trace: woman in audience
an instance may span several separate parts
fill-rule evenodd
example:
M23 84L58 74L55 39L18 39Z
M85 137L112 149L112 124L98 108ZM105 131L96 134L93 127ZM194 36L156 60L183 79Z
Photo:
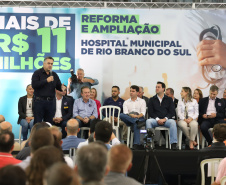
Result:
M45 170L54 164L58 162L65 162L62 152L57 148L54 146L47 146L41 148L36 151L31 159L30 165L27 167L26 172L28 183L30 185L43 185L43 177Z
M98 114L98 118L100 118L100 113L99 109L101 106L101 104L99 100L96 100L97 94L97 90L94 88L92 88L91 91L90 98L96 102Z
M28 130L29 128L31 132L31 130L34 124L34 120L33 113L34 107L33 98L34 90L31 85L32 84L29 84L26 89L27 93L28 94L20 98L18 104L18 114L19 112L18 125L19 123L22 127L22 130L23 140L27 140Z
M181 91L181 98L183 98L179 100L178 107L178 125L181 129L185 135L189 140L190 141L189 144L190 149L194 149L194 146L197 146L197 144L195 140L198 130L198 125L197 120L199 113L198 104L196 100L194 99L192 99L192 93L190 88L188 87L183 87ZM190 132L189 130L190 127Z
M193 98L196 99L196 100L198 103L200 99L203 98L203 94L201 90L199 89L195 89L193 94Z

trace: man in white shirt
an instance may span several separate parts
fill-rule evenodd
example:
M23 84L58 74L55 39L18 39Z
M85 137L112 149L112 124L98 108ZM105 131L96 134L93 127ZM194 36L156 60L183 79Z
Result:
M139 89L139 87L135 85L132 85L130 88L130 96L131 98L125 101L123 105L123 113L120 114L120 119L128 126L132 126L134 131L134 149L138 149L140 144L140 130L138 127L138 125L142 125L142 122L145 122L144 115L145 117L146 109L146 104L145 100L138 97ZM127 142L129 142L128 140Z
M200 128L203 135L208 143L208 145L211 145L212 143L212 139L209 133L209 128L213 128L214 125L218 123L225 123L224 119L224 115L225 107L224 101L216 97L218 94L219 88L215 85L210 86L209 97L202 98L199 102L199 123L201 124Z
M60 127L61 127L63 136L61 137L65 138L67 134L65 130L66 124L68 120L72 117L73 108L73 104L72 99L65 96L63 96L63 92L56 90L56 98L55 98L53 103L54 111L55 114L53 120L53 125Z

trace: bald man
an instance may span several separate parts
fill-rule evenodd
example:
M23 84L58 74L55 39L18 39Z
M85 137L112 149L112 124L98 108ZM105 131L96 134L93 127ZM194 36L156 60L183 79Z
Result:
M0 132L7 131L12 132L12 127L11 123L7 122L8 121L3 121L0 125Z
M61 140L63 141L62 148L64 150L69 150L71 148L77 148L79 143L85 141L85 139L82 139L77 137L77 133L80 131L79 126L79 124L77 120L75 119L72 119L68 120L65 130L67 133L67 137Z
M112 147L108 154L108 166L110 167L110 171L107 176L105 176L104 180L105 184L110 185L115 185L115 184L119 185L123 185L127 184L132 185L141 185L140 183L133 179L125 176L126 172L130 170L132 166L132 152L126 145L122 144L118 145L116 145Z
M2 115L0 115L0 123L4 122L5 120L4 116Z

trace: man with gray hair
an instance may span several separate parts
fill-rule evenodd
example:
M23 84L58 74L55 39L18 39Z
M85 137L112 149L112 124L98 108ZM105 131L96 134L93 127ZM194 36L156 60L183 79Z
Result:
M5 122L5 119L3 115L0 115L0 122L1 124L4 120Z
M77 148L80 142L85 142L85 139L79 138L78 139L77 135L80 130L78 121L75 119L72 119L68 120L67 124L65 128L65 129L67 133L67 137L61 140L63 141L62 148L64 150L69 150L71 148Z
M167 96L172 98L174 103L175 108L177 108L178 101L179 100L175 98L174 95L174 90L171 88L167 88L165 93Z
M58 75L54 72L52 70L54 59L51 57L46 57L43 63L43 67L35 71L32 76L32 86L34 90L34 119L34 125L38 122L42 122L43 121L48 122L52 124L54 115L53 108L53 101L55 97L55 89L62 91L61 86L61 82Z
M81 98L81 88L84 86L88 86L90 89L91 87L92 86L100 84L98 83L100 82L96 79L93 79L89 77L84 77L85 75L84 70L81 68L80 67L77 71L77 80L76 82L72 81L72 80L71 76L68 80L67 93L75 99Z
M138 97L145 100L146 104L147 105L148 105L149 99L148 97L144 96L144 88L141 86L139 86L139 90Z
M203 135L208 143L208 145L211 145L212 143L212 139L209 133L209 128L213 128L214 125L218 123L226 123L226 121L224 121L225 110L225 106L224 101L220 100L222 99L217 98L218 90L219 90L217 86L215 85L213 85L210 87L209 96L204 98L200 99L199 104L199 121L201 124L200 128Z
M84 146L78 150L77 155L77 164L75 167L75 169L78 173L82 180L83 184L84 185L104 185L103 180L104 176L108 174L109 169L107 165L107 149L102 145L98 143L93 142L88 145Z

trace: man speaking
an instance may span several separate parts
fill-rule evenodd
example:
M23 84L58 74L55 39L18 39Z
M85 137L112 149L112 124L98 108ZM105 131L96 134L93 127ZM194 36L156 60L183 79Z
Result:
M55 96L55 89L62 91L61 88L61 82L58 76L55 72L52 72L52 70L54 59L51 57L46 57L44 60L43 64L43 68L36 70L32 76L32 86L34 89L34 125L35 123L43 121L52 123L54 115L53 108L53 100Z

